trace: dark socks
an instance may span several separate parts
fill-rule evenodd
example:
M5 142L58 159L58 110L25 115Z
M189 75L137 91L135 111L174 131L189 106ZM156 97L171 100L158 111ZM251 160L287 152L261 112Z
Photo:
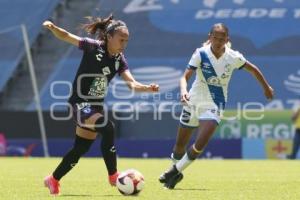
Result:
M114 126L112 122L110 121L108 121L106 125L102 127L98 127L96 130L102 135L101 145L101 149L104 161L109 175L112 175L116 173L117 171L117 162L116 149L114 145L115 134L114 131ZM99 124L103 123L103 118L99 118L96 123Z
M90 140L83 138L80 137L76 135L76 136L73 148L64 156L62 161L61 162L57 167L53 173L53 177L57 180L59 180L66 174L77 164L80 157L88 151L94 140Z

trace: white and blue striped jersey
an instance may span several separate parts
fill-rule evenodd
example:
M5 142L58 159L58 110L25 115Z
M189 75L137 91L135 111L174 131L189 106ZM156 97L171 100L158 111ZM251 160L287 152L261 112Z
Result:
M211 107L211 106L215 107L216 106L221 109L225 107L225 103L227 102L228 86L232 74L235 69L240 69L244 66L247 61L242 54L237 51L235 51L228 47L225 47L225 52L221 57L217 59L214 55L211 50L211 45L207 45L196 49L191 58L187 67L196 71L196 77L189 92L191 104L196 105L203 105Z

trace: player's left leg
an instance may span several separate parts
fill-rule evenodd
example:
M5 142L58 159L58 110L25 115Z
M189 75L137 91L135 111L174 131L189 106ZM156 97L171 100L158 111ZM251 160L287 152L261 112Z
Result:
M194 128L180 126L178 129L176 140L175 144L173 148L173 152L171 156L172 159L176 162L182 158L186 151L187 144L189 143L191 136L193 132Z
M77 127L76 130L76 134L74 143L73 147L69 151L63 158L59 165L56 168L52 174L48 176L44 179L44 185L50 190L50 194L57 195L59 194L60 190L60 186L59 182L61 178L67 174L78 162L82 155L84 155L89 149L93 142L96 137L96 133L94 132Z
M93 113L92 117L87 118L89 119L84 120L84 125L90 127L102 136L101 144L100 146L102 153L103 158L108 172L108 176L109 182L111 185L115 185L118 174L117 170L117 166L116 149L114 144L115 134L114 126L112 122L107 118L107 114L103 109L101 106L93 106L89 107L91 108L90 112ZM84 116L87 113L83 113Z
M295 134L293 140L293 145L291 154L286 157L289 159L296 159L297 154L299 149L300 143L300 129L297 129L295 132Z
M171 154L171 158L173 162L173 164L176 164L183 156L185 154L186 148L187 145L190 140L194 128L186 127L180 125L178 129L176 140L175 144L173 148L173 153ZM164 173L160 175L159 180L162 183L166 183L166 180L165 173ZM180 173L174 178L178 181L176 182L178 183L183 179L183 175L184 174Z
M174 165L173 165L171 169L165 173L166 180L165 187L169 189L173 189L176 185L178 182L175 177L184 170L200 155L210 139L218 125L218 123L214 120L201 120L200 122L200 126L195 143L190 147L181 160L179 161Z
M95 128L97 132L101 134L102 138L101 143L101 150L103 157L108 173L109 177L109 181L112 186L116 185L116 180L118 175L117 168L117 158L115 144L115 130L113 122L104 118L104 116L102 116L97 119Z
M171 155L172 161L173 159L173 164L176 164L182 158L186 151L186 147L189 142L194 129L198 127L199 126L199 122L197 118L198 114L195 111L193 107L188 106L184 106L180 117L180 125L178 129L176 140L176 142L173 149L173 153ZM169 174L166 172L160 175L159 180L162 183L166 184L171 177L171 175L173 180L172 182L176 184L180 182L183 178L183 174L181 172L179 173L173 174Z
M180 120L180 124L177 133L176 140L175 144L173 148L173 152L171 156L172 160L176 162L181 159L184 154L185 154L187 145L189 142L194 129L198 128L199 124L198 117L197 119L197 114L194 109L188 106L184 106L181 113Z
M204 149L207 144L214 133L218 125L218 122L214 120L204 120L206 121L201 120L200 123L201 128L200 128L196 138L195 142L189 150L189 157L192 159L196 159L201 153ZM187 153L186 155L188 155Z
M91 146L94 141L94 139L88 139L78 135L78 132L81 132L77 129L82 129L79 127L78 126L76 130L76 134L75 141L73 147L63 158L61 162L57 167L53 173L53 177L58 181L72 169L78 162L81 157L89 150ZM84 130L82 131L89 132L88 130Z

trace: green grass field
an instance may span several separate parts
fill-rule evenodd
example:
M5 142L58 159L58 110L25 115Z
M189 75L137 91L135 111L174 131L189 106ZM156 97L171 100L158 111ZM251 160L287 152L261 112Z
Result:
M106 171L102 159L93 159L83 158L79 163L70 173L61 180L61 195L55 198L63 200L68 199L104 199L110 200L135 199L158 200L173 200L182 199L186 200L197 199L201 200L220 199L224 200L245 199L262 199L266 200L273 199L287 200L291 199L295 200L300 198L300 161L269 160L255 161L231 160L198 160L191 165L184 173L185 177L181 183L173 190L164 189L157 179L161 173L170 166L170 160L164 159L119 159L119 170L124 170L130 168L135 168L142 172L145 177L146 182L144 190L136 197L126 196L122 196L116 189L108 184ZM53 170L61 159L56 158L0 158L0 199L6 200L41 199L52 199L55 197L50 196L48 191L43 185L43 178Z

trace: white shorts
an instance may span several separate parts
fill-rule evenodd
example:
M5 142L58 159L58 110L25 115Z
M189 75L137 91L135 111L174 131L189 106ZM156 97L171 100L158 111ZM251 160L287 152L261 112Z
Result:
M217 107L215 108L196 108L192 106L183 106L182 112L180 117L180 121L181 125L185 127L196 128L199 126L199 121L202 120L212 120L217 121L218 125L221 120L220 116L220 112Z

